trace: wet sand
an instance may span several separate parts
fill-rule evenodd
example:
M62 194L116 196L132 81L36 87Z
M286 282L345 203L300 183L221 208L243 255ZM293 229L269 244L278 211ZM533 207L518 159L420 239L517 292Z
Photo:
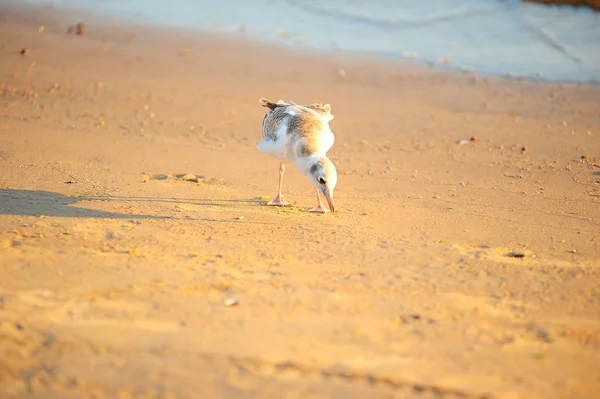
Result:
M0 274L0 397L10 398L597 398L600 394L600 218L600 87L521 82L439 72L381 60L297 52L209 34L133 26L86 16L84 35L66 34L68 26L83 19L49 10L3 11L0 23ZM259 97L331 104L336 142L329 154L339 172L335 214L317 215L308 212L315 200L309 181L290 165L283 190L293 207L267 208L265 197L276 193L278 162L257 151L264 111L257 102Z

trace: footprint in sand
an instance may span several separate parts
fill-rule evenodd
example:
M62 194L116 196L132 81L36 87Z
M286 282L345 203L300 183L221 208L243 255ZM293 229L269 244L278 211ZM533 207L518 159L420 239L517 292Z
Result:
M515 250L503 247L492 247L476 245L462 244L457 244L453 246L461 253L477 259L482 259L500 262L517 264L530 263L534 263L536 259L535 254L529 250Z
M180 173L160 174L156 174L142 173L142 178L144 182L148 182L152 180L160 181L171 184L192 183L199 185L217 185L222 183L214 177L206 176L199 175L191 173Z

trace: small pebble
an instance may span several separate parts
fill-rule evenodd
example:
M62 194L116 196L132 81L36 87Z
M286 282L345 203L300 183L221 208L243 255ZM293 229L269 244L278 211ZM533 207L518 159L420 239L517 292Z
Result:
M234 298L229 298L224 301L225 306L226 306L230 307L239 305L239 300Z
M73 25L68 28L67 32L70 33L74 33L79 36L82 36L84 33L85 29L85 25L82 23L78 23L75 25Z
M508 254L509 257L518 258L522 258L526 257L526 255L525 253L517 252L513 252Z

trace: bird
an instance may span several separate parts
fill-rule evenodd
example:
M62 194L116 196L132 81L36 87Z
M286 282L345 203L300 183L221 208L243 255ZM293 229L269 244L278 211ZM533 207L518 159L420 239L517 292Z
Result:
M262 140L256 147L261 151L276 158L280 161L279 170L279 185L277 197L266 204L273 206L283 206L291 204L282 196L282 183L286 163L293 163L306 175L314 187L317 195L317 205L310 212L326 213L330 211L335 213L334 192L337 182L337 173L334 165L327 155L334 143L334 135L329 126L329 122L334 118L329 104L316 103L306 106L285 103L282 99L275 103L265 98L260 98L259 103L268 110L263 119L262 126ZM324 208L321 198L321 193L327 202L329 208Z

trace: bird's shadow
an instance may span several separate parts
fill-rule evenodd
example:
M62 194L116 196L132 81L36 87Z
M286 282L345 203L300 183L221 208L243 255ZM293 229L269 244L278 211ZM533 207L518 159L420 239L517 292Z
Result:
M181 203L210 206L225 206L229 203L252 203L259 204L259 200L225 200L205 202L201 202L197 199L182 199L172 198L168 199L145 197L111 196L70 196L50 191L13 189L0 189L0 214L13 215L67 217L121 219L181 219L175 217L158 215L136 214L127 214L97 210L73 206L70 206L81 201L104 201L108 200L142 202L160 202ZM200 219L198 220L215 221L227 221L209 218ZM194 220L199 218L186 217L187 220Z
M163 219L166 217L140 214L123 214L70 206L80 201L92 199L88 197L69 196L54 192L38 190L4 189L0 189L0 214L11 215L45 216L66 217L102 218L113 219L139 219L144 218L159 219Z

